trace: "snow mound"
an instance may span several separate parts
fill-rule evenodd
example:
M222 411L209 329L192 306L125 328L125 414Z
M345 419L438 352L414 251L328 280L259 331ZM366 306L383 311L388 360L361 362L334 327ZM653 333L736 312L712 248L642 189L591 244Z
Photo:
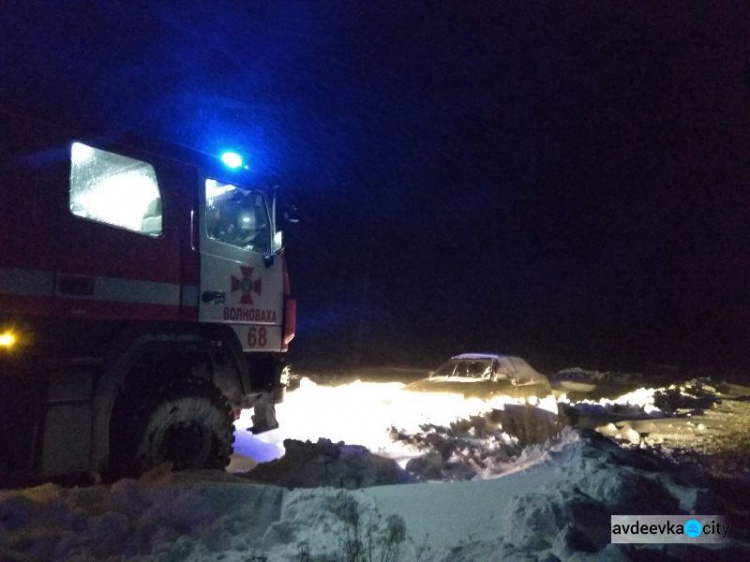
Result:
M557 404L552 400L534 400L507 401L488 413L454 421L446 425L422 424L418 431L397 430L394 426L389 430L394 441L414 448L422 453L406 462L405 468L418 482L468 480L480 478L489 478L515 468L514 464L527 446L543 443L559 434L563 427L563 421L556 412Z
M391 487L367 489L383 513L396 512L403 517L410 534L417 541L428 540L432 548L430 560L569 560L632 559L628 545L610 545L610 515L619 515L700 513L701 506L706 506L705 492L686 483L670 464L647 451L622 449L610 440L591 431L567 429L548 443L526 448L517 462L516 469L489 480L417 486L413 494L400 494ZM732 553L727 560L736 555L736 546L725 545Z
M199 478L194 474L185 473L138 481L125 479L109 487L100 486L82 489L66 489L50 485L0 495L0 527L3 531L0 541L0 560L116 560L129 559L138 555L168 553L175 560L185 558L196 549L195 537L200 537L200 548L219 551L229 548L247 548L265 532L270 522L278 518L284 490L277 488L251 485L238 479L234 481L224 478L214 482L211 473Z
M574 367L561 370L547 377L551 383L566 381L584 383L596 383L603 384L607 383L616 384L620 384L638 382L642 381L645 376L641 373L637 373L617 371L600 371Z
M70 490L49 484L24 490L0 491L0 560L23 560L139 562L221 560L226 562L342 560L437 561L656 559L656 555L671 559L686 559L679 546L656 545L651 557L629 545L609 545L609 527L611 514L715 513L718 504L707 491L690 484L669 465L647 450L623 449L595 432L567 428L555 439L522 450L514 470L492 479L448 483L389 485L351 491L328 488L286 490L281 487L253 483L242 477L207 471L172 473L157 469L139 480L123 480L113 485ZM693 559L741 559L743 544L729 543L714 551L693 552ZM291 457L308 458L311 451L334 448L345 454L346 445L320 444L292 444Z
M575 424L583 416L599 416L610 419L617 418L621 419L658 418L688 413L697 414L719 402L720 398L716 388L698 380L658 388L639 388L613 399L602 398L597 401L587 400L572 401L563 396L559 402L566 405L565 412Z
M664 411L677 413L686 412L697 413L709 408L720 401L719 393L716 387L701 379L694 379L685 383L679 384L673 384L668 387L657 389L654 394L654 405Z
M245 476L254 481L279 485L289 488L310 488L324 486L338 488L355 489L380 485L406 483L412 480L406 472L394 461L371 453L365 447L356 445L347 445L342 442L334 443L327 439L321 438L315 443L289 439L284 440L285 455L280 459L259 465Z
M666 414L655 405L657 388L640 388L613 399L603 398L597 401L589 400L581 400L571 404L575 414L602 415L611 414L626 417L661 417ZM571 403L563 398L562 403Z
M501 430L485 416L474 416L468 419L455 421L448 426L432 424L424 424L419 432L409 433L392 428L391 433L393 439L416 447L423 454L408 461L405 468L417 481L446 481L469 480L497 465L508 462L522 450L518 443Z

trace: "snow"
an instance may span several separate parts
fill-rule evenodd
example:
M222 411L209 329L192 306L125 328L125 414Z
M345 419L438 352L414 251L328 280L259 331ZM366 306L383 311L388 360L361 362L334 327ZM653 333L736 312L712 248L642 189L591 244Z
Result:
M321 386L304 377L298 389L288 394L285 402L276 407L280 428L253 438L242 435L234 447L240 455L267 460L281 457L284 453L283 440L289 438L315 442L320 438L360 445L377 454L384 453L404 467L408 460L421 454L417 448L392 442L390 427L409 432L418 432L424 424L448 425L456 420L491 411L492 405L477 398L467 400L460 394L433 394L404 391L404 383L380 383L356 381L338 386ZM236 426L240 431L251 426L250 411L244 411Z
M656 389L652 388L640 388L615 399L602 398L598 401L587 400L577 401L574 406L577 412L582 414L589 413L593 413L602 414L607 413L625 415L630 417L635 416L641 416L660 417L665 415L661 409L655 406L655 399ZM564 396L562 402L568 402Z
M632 560L633 546L610 544L610 515L713 513L732 508L706 488L705 483L675 469L674 464L643 447L640 433L626 448L592 430L565 428L553 439L525 446L519 439L488 424L493 410L553 413L553 402L546 398L490 404L453 395L429 396L403 391L403 385L354 382L329 388L304 380L279 409L280 429L255 437L246 432L247 418L238 419L236 435L239 452L232 464L234 474L211 471L172 472L161 466L137 480L126 479L113 484L71 489L49 484L24 489L0 491L0 560L227 561L397 560L401 561L512 560ZM447 465L464 467L463 481L378 485L380 476L404 477L403 466L437 453L437 477L451 481ZM646 389L599 405L610 414L619 406L649 405L658 392ZM717 559L741 559L749 546L734 539L709 555ZM280 459L266 465L266 477L284 485L252 482L254 462ZM660 557L684 558L685 550L679 545L654 545ZM601 426L600 433L624 432L614 421ZM343 474L361 476L362 480L335 481ZM694 431L707 431L698 422ZM659 424L663 417L646 419ZM398 434L410 439L391 439Z

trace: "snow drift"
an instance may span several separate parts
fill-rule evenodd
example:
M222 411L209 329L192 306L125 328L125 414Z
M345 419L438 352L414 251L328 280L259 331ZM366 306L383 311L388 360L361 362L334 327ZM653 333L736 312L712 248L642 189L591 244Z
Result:
M526 450L515 469L498 478L468 482L390 485L351 491L329 488L288 490L275 486L255 484L232 474L154 471L137 480L123 480L112 486L66 489L49 484L24 490L0 492L0 557L4 560L182 560L199 562L208 559L234 561L350 560L357 551L363 560L454 560L559 559L601 560L638 559L637 546L609 544L609 519L612 514L673 514L721 512L728 507L708 492L689 483L665 461L646 451L623 449L595 432L566 429L559 438ZM715 559L739 557L745 545L733 540L710 554ZM685 557L685 546L660 546L660 556Z

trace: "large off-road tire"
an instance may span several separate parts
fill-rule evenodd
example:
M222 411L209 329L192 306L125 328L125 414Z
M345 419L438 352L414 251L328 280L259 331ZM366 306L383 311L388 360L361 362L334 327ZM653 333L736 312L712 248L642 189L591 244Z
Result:
M113 429L120 429L110 433L111 464L112 474L118 476L136 476L156 466L169 462L174 470L197 469L204 468L225 469L233 449L233 417L230 405L218 389L211 382L197 378L188 377L171 380L148 396L130 412L119 411L113 423Z

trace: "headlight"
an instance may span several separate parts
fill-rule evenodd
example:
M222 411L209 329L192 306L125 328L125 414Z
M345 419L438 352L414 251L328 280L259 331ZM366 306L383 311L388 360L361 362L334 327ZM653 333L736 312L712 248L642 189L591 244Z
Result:
M25 347L34 344L34 337L32 329L24 329L24 326L10 325L6 324L5 326L0 325L0 353L14 351L21 347Z
M10 348L14 347L17 342L17 336L14 332L10 331L5 331L0 334L0 348L10 349Z

